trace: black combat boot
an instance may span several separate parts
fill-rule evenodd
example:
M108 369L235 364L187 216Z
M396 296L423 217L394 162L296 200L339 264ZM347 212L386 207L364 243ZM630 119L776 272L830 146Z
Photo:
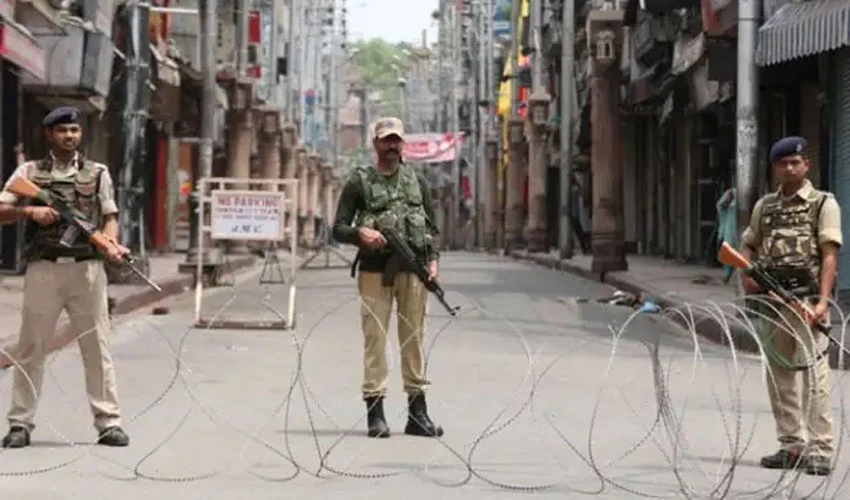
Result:
M805 472L810 475L823 476L829 475L832 471L831 461L829 457L814 455L808 457L805 461Z
M101 445L113 447L124 447L129 445L130 438L119 426L114 426L103 430L99 435L97 443Z
M3 448L22 448L30 445L30 433L28 429L20 426L12 426L7 435L3 438L2 445Z
M405 429L405 434L416 436L431 437L438 437L442 436L444 432L442 427L435 424L429 417L424 393L416 393L408 396L408 420Z
M390 437L390 430L386 422L383 407L383 397L369 397L365 399L367 407L367 415L368 437L375 438L386 438Z
M801 453L797 452L785 450L779 450L777 453L763 457L760 462L762 467L770 469L794 469L802 463Z

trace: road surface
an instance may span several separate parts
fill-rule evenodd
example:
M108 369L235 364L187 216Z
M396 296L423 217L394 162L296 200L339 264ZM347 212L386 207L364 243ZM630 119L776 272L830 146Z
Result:
M76 348L67 349L51 361L31 448L0 452L0 480L4 497L17 499L265 499L336 498L479 499L542 497L551 498L790 498L843 498L847 456L843 449L832 481L762 470L757 465L760 455L775 451L776 442L758 359L702 343L697 351L690 335L656 315L632 316L631 309L595 302L613 292L609 287L555 271L483 254L451 253L444 258L442 277L449 301L462 306L461 315L452 321L432 298L429 308L429 405L432 418L447 429L442 441L404 436L404 397L397 365L397 339L391 334L392 376L386 410L394 436L386 441L365 439L364 405L359 394L362 352L356 287L346 268L312 269L298 272L296 331L192 329L193 294L172 299L170 315L128 317L117 324L112 342L126 427L133 442L125 450L90 446L94 433L86 404L81 365ZM234 287L215 288L204 295L203 316L225 320L279 320L286 309L286 286L260 286L257 272L238 277ZM843 380L835 377L836 432L847 433L842 414ZM6 373L0 386L5 410L11 377Z

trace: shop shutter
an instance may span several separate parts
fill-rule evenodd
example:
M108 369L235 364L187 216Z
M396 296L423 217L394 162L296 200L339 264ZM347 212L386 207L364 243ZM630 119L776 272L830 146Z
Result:
M839 265L838 288L846 293L850 291L850 229L850 51L845 49L835 56L833 105L831 107L834 113L834 133L830 140L833 152L832 173L831 177L833 181L831 187L842 209L842 231L845 241L839 257Z

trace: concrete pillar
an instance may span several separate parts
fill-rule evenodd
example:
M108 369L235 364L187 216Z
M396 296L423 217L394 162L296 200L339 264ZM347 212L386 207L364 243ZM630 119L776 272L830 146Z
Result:
M620 73L617 50L622 38L622 11L607 11L597 10L590 13L588 21L590 45L592 49L592 63L590 84L591 102L593 197L592 242L593 257L591 269L596 273L627 271L623 205L623 160L621 119L619 110L620 98Z
M546 215L546 200L547 158L545 139L545 132L547 128L549 97L544 91L539 94L532 95L529 101L528 125L530 137L528 176L528 217L524 233L524 237L527 242L529 252L548 252L549 242Z
M337 210L339 199L341 192L343 186L342 181L339 176L335 174L334 177L331 189L331 199L330 203L331 211L331 224L333 224L333 220L335 216Z
M297 171L297 132L294 124L289 123L283 126L281 134L281 166L280 173L282 179L295 179ZM297 202L299 194L297 189L288 188L286 197ZM297 214L292 211L287 211L285 218L286 227L290 228L292 223L291 218L297 218ZM289 248L290 243L288 240L284 242L286 248Z
M331 225L334 216L332 202L333 204L333 192L334 188L333 171L331 165L325 163L322 170L322 208L323 218L326 224Z
M308 173L309 169L308 164L309 158L305 147L301 146L297 151L296 158L296 177L298 181L298 234L299 244L304 245L306 240L305 236L308 207Z
M281 141L280 130L278 121L279 115L277 110L264 110L262 113L262 126L260 139L259 152L261 167L261 174L263 179L279 179L281 176ZM275 186L270 186L268 190L276 190Z
M313 246L316 235L315 225L320 215L319 211L320 203L319 205L320 169L320 157L316 154L312 152L307 162L308 167L307 178L308 185L307 200L308 211L307 212L307 221L305 224L305 239L308 246Z
M265 109L260 112L259 148L260 178L265 179L276 180L281 177L281 149L280 145L281 141L281 136L279 124L279 112L274 109ZM259 245L269 248L276 248L281 242L271 241L264 245ZM279 186L273 185L268 185L260 188L269 191L277 191Z
M227 171L228 177L243 179L250 179L251 142L253 130L253 121L252 114L247 110L234 110L229 112L229 118L228 123L229 127L227 141ZM247 185L237 185L232 188L247 189Z
M282 161L283 165L282 170L282 177L286 179L296 178L298 154L297 146L298 140L296 128L293 124L286 124L282 130Z
M505 246L510 250L523 247L523 207L522 190L524 182L525 168L525 161L524 154L526 146L524 134L524 121L519 117L513 117L509 123L509 164L506 170L505 208L506 212L505 229Z
M227 141L227 177L239 179L250 179L251 154L251 144L253 129L253 117L250 109L238 109L230 111L228 123L229 127ZM228 253L237 254L243 254L248 253L248 247L245 242L237 241L231 241L226 244ZM228 187L232 189L249 190L249 184L236 184Z
M496 247L496 225L498 218L498 181L497 177L498 157L498 142L493 138L489 138L485 145L485 164L482 170L482 188L479 192L483 193L483 212L484 236L482 246L488 250L494 250Z

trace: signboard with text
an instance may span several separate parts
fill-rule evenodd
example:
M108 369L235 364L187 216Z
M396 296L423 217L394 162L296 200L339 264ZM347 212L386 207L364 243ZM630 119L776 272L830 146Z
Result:
M285 226L285 192L226 190L212 190L211 195L211 238L219 240L283 241Z
M511 15L512 4L512 0L494 0L492 4L493 14L493 37L500 41L509 41L511 38L512 13Z
M406 134L402 155L405 161L409 163L436 163L453 161L463 138L461 134L443 133L418 133L414 134Z

